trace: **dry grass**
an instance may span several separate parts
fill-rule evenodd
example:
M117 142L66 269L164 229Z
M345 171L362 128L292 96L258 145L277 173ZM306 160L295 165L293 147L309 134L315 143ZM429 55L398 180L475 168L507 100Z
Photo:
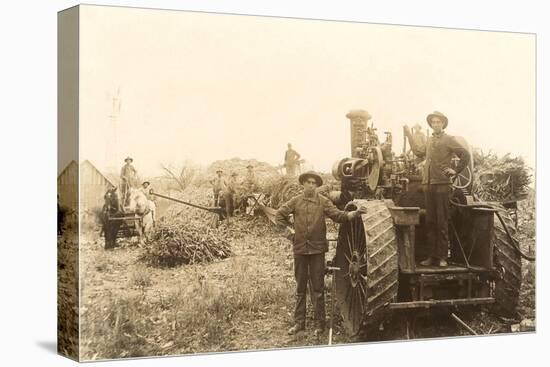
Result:
M207 271L197 267L196 271L187 273L188 277L176 289L157 289L150 275L150 269L139 263L132 271L128 279L128 288L137 290L120 294L110 293L103 296L101 301L88 306L86 321L83 325L84 359L101 359L189 353L238 349L231 343L231 335L235 329L235 325L253 320L268 309L285 307L292 296L292 291L286 285L266 274L246 257L232 259L232 275L221 279L210 279Z

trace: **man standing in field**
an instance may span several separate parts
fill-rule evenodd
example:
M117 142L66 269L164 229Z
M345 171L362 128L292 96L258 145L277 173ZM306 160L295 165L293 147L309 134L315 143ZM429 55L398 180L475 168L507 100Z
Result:
M286 169L286 173L287 175L292 177L296 175L296 169L299 163L300 155L300 154L293 149L291 144L289 143L288 142L287 148L288 148L286 152L285 151L284 164Z
M237 189L237 172L232 172L230 177L227 183L223 189L227 218L229 221L229 217L233 216L233 214L235 207L235 196Z
M243 183L246 195L252 195L258 188L258 181L254 171L254 167L250 164L246 166L247 170Z
M419 157L425 159L422 182L425 187L427 241L430 249L430 256L420 263L424 266L434 266L444 267L448 265L447 261L449 244L448 233L449 207L449 198L451 191L451 179L463 170L468 164L470 160L470 155L467 149L459 143L455 137L445 134L444 130L448 124L448 118L440 112L435 111L427 116L427 122L433 130L432 136L428 138L425 144L414 137L411 133L409 127L405 125L404 130L408 138L414 154ZM451 168L452 159L455 155L460 159L456 168Z
M220 193L222 190L226 185L225 180L223 177L223 171L219 168L216 172L216 177L211 180L210 183L212 185L214 198L214 206L219 206L219 199Z
M297 288L296 293L296 303L294 315L294 325L287 333L292 334L305 330L306 306L306 295L308 280L311 287L312 302L314 307L315 323L315 335L319 336L324 331L326 314L325 313L324 286L325 262L325 254L328 250L328 242L326 238L326 216L339 224L359 217L366 212L363 208L350 212L338 210L330 200L318 194L316 190L322 183L322 178L314 172L310 171L299 176L299 181L304 189L303 193L293 198L281 206L276 213L276 222L279 227L286 229L293 243L294 263L294 270ZM290 230L289 215L294 214L294 230Z

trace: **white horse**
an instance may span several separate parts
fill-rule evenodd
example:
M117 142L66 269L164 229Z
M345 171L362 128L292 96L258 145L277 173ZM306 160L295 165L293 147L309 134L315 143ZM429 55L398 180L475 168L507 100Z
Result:
M156 218L156 206L154 202L148 199L146 195L140 190L134 188L130 188L123 203L123 210L125 214L136 214L142 218L142 225L137 227L140 239L140 244L143 244L143 235L147 241L152 230L155 226Z

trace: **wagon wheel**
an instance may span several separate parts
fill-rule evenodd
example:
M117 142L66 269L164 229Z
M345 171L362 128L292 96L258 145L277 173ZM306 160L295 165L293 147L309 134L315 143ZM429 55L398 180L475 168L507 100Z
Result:
M336 272L335 278L336 286L336 300L343 318L346 331L351 335L356 335L364 325L376 322L382 314L385 306L397 296L397 279L398 275L397 260L397 244L395 230L392 217L384 202L380 200L356 200L362 205L367 207L367 213L360 218L355 219L340 226L337 249L334 264L341 269ZM354 205L348 204L347 209L352 210Z
M452 184L453 188L458 189L465 189L469 187L471 185L472 181L472 172L469 166L467 166L462 172L453 177Z

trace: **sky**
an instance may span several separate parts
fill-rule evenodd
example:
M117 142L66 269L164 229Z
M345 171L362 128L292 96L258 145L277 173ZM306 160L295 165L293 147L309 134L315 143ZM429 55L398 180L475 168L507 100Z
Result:
M282 164L287 143L291 143L313 169L328 172L335 161L350 155L349 120L344 116L352 109L368 110L382 139L385 131L393 132L394 152L401 153L403 138L402 125L420 123L427 128L426 116L436 109L449 117L447 133L464 137L473 146L497 153L523 157L530 166L535 166L536 117L535 112L535 35L525 34L382 25L361 23L230 15L94 6L81 6L80 31L80 160L88 159L102 171L119 170L126 156L134 157L134 164L143 177L163 174L159 164L179 165L188 160L205 166L216 160L236 157L264 161L274 165Z

